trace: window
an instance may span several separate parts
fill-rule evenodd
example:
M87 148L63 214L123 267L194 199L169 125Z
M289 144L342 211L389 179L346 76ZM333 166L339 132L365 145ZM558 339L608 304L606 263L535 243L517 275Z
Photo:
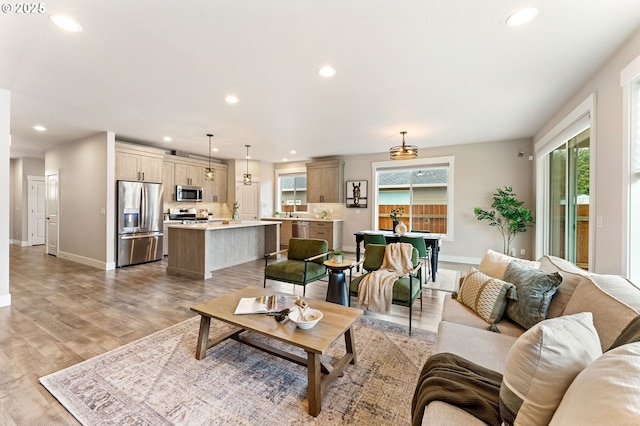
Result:
M444 235L452 235L453 225L452 221L453 213L452 205L453 195L453 157L448 157L439 158L423 159L398 162L397 161L374 163L374 217L373 222L376 229L393 229L393 223L390 215L393 209L403 212L400 219L411 231L428 231Z
M306 181L306 172L300 172L296 173L278 174L278 188L276 204L280 210L279 211L286 213L303 212L307 212Z
M640 75L633 80L627 86L629 102L628 116L629 130L628 152L629 157L628 186L628 200L626 225L627 229L627 252L625 257L626 261L624 266L626 270L626 274L632 282L636 282L640 281L640 264L636 261L640 255L640 207Z

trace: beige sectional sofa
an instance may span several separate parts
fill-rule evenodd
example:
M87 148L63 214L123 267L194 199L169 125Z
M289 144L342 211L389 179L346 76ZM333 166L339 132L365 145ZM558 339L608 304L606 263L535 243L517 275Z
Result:
M553 296L545 317L550 319L564 317L570 320L577 316L582 321L592 322L601 348L589 349L591 353L598 352L592 357L606 368L607 359L599 360L629 323L636 321L640 311L640 288L620 276L590 274L561 258L545 256L537 261L528 265L549 273L558 272L562 277L562 282ZM504 375L510 351L526 330L505 316L494 324L500 332L488 331L488 323L471 309L452 297L446 297L441 321L439 326L434 353L452 353ZM550 424L579 424L585 421L594 424L640 424L640 408L640 344L625 345L630 353L623 354L623 359L631 358L631 386L627 386L630 397L621 396L611 399L597 395L600 389L607 389L607 384L594 383L594 402L582 400L578 403L567 397L570 391L572 395L581 391L572 387L573 375L565 386L570 386L567 390L561 387L559 406L551 409L550 416L562 415L561 419L551 419ZM434 401L426 405L422 425L484 425L485 423L459 408L440 401ZM607 378L610 373L586 371L598 366L590 357L580 369L581 388L589 388L583 383L591 377ZM600 419L589 411L598 409L598 404L606 404L607 422ZM582 312L591 312L588 316L573 315ZM527 424L528 422L520 420L514 424ZM612 394L619 392L613 384ZM552 319L543 323L553 325ZM582 412L576 415L574 409Z

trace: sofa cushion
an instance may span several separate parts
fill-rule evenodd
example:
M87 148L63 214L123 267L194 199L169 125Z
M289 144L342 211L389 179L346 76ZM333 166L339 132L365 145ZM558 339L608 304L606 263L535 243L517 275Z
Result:
M506 308L508 299L515 298L515 289L514 285L489 276L477 270L473 269L464 279L457 295L456 299L473 310L482 318L490 324L500 321Z
M507 266L503 279L515 285L516 289L517 299L509 301L506 308L506 315L512 320L527 329L546 318L549 305L553 297L562 281L562 277L558 272L548 273L522 265L517 262L512 262Z
M563 315L568 315L580 312L592 312L594 324L600 338L602 350L607 350L631 320L640 314L640 289L624 278L616 275L606 275L594 274L582 279L564 310Z
M516 261L520 263L536 269L540 266L539 262L516 258L494 251L489 249L482 259L478 268L480 271L494 278L503 279L506 268L512 261Z
M640 342L640 315L631 320L628 325L624 328L620 334L613 343L607 350L608 351L625 344L631 343Z
M527 331L514 343L507 357L500 393L500 412L504 424L548 425L565 392L575 377L590 363L602 354L599 338L593 325L591 313L586 312L542 321Z
M455 323L486 330L487 328L487 322L480 317L472 310L452 297L445 297L444 300L441 320ZM510 336L517 337L524 333L525 329L513 322L504 319L494 325L498 332Z
M555 426L574 425L637 425L640 421L640 365L640 343L633 343L621 346L606 353L587 366L574 380L567 390L550 423Z
M561 284L552 299L547 314L547 318L553 318L561 315L569 300L582 278L590 274L586 271L579 268L572 263L564 259L554 256L546 255L537 260L540 264L539 269L546 272L559 272L563 279Z
M506 335L464 325L453 323L446 321L441 321L438 326L436 343L432 353L441 353L446 352L458 355L481 366L498 372L502 374L509 350L516 341L517 337Z
M453 425L476 426L486 426L486 423L469 413L460 408L441 401L433 401L426 407L422 421L422 425L427 426L448 426Z

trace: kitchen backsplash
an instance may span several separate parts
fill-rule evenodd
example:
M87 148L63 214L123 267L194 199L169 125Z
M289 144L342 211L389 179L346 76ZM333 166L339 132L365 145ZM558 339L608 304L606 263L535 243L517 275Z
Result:
M196 202L198 203L178 202L165 202L163 209L166 214L170 208L181 208L179 209L195 208L198 213L203 209L205 209L216 218L232 218L232 203Z

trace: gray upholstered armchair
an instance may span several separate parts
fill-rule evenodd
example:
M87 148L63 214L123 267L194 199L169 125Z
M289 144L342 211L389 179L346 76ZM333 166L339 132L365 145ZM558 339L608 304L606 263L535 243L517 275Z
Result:
M266 283L267 279L295 284L303 286L303 296L305 295L306 289L306 284L320 279L327 276L327 270L323 263L331 253L328 249L328 244L327 240L315 239L291 238L287 249L265 254L265 259L264 288L266 288ZM277 255L287 252L287 260L275 262L270 264L269 259Z

